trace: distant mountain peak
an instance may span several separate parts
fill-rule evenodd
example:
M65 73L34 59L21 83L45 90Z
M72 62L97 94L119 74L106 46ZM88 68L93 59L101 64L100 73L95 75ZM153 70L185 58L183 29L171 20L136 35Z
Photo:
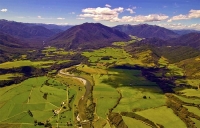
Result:
M108 46L109 46L113 43L111 42L120 41L125 41L130 40L130 37L126 34L124 33L99 23L83 23L83 24L75 26L53 37L49 40L51 45L53 45L59 47L64 47L67 49L79 49L98 48Z

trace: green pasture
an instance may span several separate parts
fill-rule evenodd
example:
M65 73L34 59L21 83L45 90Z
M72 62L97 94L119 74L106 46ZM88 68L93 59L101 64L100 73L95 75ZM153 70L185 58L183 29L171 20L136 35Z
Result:
M49 47L44 47L44 50L41 51L45 52L52 52L57 51L57 48L55 47L47 46Z
M106 47L108 48L104 48L97 50L95 50L91 52L83 52L82 55L88 57L90 63L94 63L92 64L99 63L106 63L110 64L115 63L115 65L129 64L136 65L144 65L142 61L148 57L144 58L144 57L145 55L148 56L149 58L149 53L141 54L136 55L139 57L135 58L131 58L133 57L123 49L118 48L114 48ZM108 57L108 59L103 59L104 57ZM149 65L151 65L150 63Z
M6 74L0 75L0 80L10 80L16 77L21 77L22 75L23 74L15 73L10 73Z
M178 66L174 64L170 64L166 67L170 70L168 71L170 72L166 73L166 76L183 76L184 75L183 70L183 69L178 67Z
M200 87L200 79L186 79L186 83L192 86L198 87L199 85Z
M74 95L75 95L70 104L74 111L74 102L76 98L81 98L79 97L81 96L77 97L78 95L77 91L80 88L70 84L73 84L73 82L70 83L69 81L63 81L66 83L62 84L61 82L64 82L56 78L52 79L53 78L43 77L38 77L34 78L31 78L26 80L21 83L1 88L0 89L0 114L1 112L0 120L0 124L4 125L6 123L10 124L14 123L18 123L21 124L26 123L31 127L35 120L39 121L44 122L48 120L52 121L54 124L55 120L51 120L54 114L53 114L52 110L56 110L61 108L61 104L63 101L66 102L70 100L66 98L70 98ZM68 112L67 109L61 109L63 114L64 112L65 114L64 118L59 118L59 123L71 120L73 120L73 111ZM33 117L31 117L28 113L29 109L33 115ZM45 92L47 95L45 99L44 97ZM71 85L71 87L69 86L67 90L67 85ZM61 114L57 115L62 117ZM76 103L79 100L77 99ZM84 93L79 93L82 94Z
M69 88L74 90L75 92L76 90L76 94L74 104L77 105L78 105L79 98L80 100L81 98L84 94L85 92L85 88L81 82L76 79L74 79L70 77L65 76L61 77L57 76L57 78L56 79L60 81L66 85L70 87Z
M13 68L25 66L32 66L42 68L44 66L50 65L54 63L54 61L37 61L33 62L29 60L22 60L20 61L7 62L3 63L0 64L0 68L5 69Z
M199 90L195 89L186 89L179 91L184 93L183 94L183 95L188 96L193 96L200 97L200 90L198 89Z
M42 54L43 54L47 57L53 57L59 55L71 55L75 53L71 51L65 51L65 50L61 48L51 47L45 47L43 51L42 49Z
M188 111L193 113L197 115L200 115L200 109L196 108L198 107L188 106L183 106L185 107L189 110Z
M173 96L175 96L181 100L187 103L189 103L200 104L200 99L196 98L188 98L176 95Z
M100 75L93 75L94 81L95 81L95 85L93 89L93 92L94 100L97 106L96 107L96 111L97 115L105 119L106 119L107 115L106 114L108 113L109 109L111 109L116 104L119 97L119 95L116 89L107 84L101 82L105 78L107 78L107 76L104 76L100 77Z
M167 59L162 56L158 61L159 66L162 68L163 67L167 67L167 66L169 63Z
M167 106L162 106L164 107L161 107L149 109L142 111L136 112L136 114L138 114L154 122L155 123L160 124L167 128L173 128L174 126L178 128L186 128L186 126L182 120L175 115L171 109L166 107Z
M114 110L114 111L119 113L120 112L124 112L122 111L129 112L136 111L146 109L158 107L165 105L166 99L166 98L162 92L159 87L152 87L144 86L140 86L138 87L119 87L118 89L121 93L122 94L122 98L119 103L119 104ZM147 98L144 98L145 97Z
M186 76L191 78L195 78L199 79L200 77L200 63L199 65L200 61L200 56L197 57L188 59L181 61L175 64L179 67L183 69L184 69L185 73Z
M133 43L137 41L138 40L134 39L132 40L131 40L127 42L113 42L112 45L117 46L123 46L121 47L126 46Z
M191 118L191 120L196 124L194 125L198 128L200 125L200 121L194 118Z
M107 70L96 67L90 67L86 65L81 65L76 68L76 69L80 70L80 71L92 74L108 74L108 71Z
M112 68L107 71L109 71L108 74L108 78L103 81L105 83L110 85L114 87L129 86L129 87L132 86L157 86L156 83L152 82L148 80L143 77L141 72L140 70L136 70L120 69L116 69Z
M149 126L144 124L142 121L134 119L129 117L123 116L123 119L126 125L130 128L152 128Z

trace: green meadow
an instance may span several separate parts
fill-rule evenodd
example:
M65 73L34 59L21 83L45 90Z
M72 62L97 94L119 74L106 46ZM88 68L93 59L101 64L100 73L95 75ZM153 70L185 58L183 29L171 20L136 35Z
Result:
M159 107L165 105L166 99L166 98L163 94L161 90L157 87L139 86L141 87L121 87L117 89L121 92L123 98L120 100L119 104L114 110L114 112L124 112L122 111L130 112L135 111L142 110Z
M57 49L59 48L53 47L45 47L43 51L42 49L42 54L46 56L44 57L52 57L62 55L60 56L71 55L75 53L72 51L67 51L61 48Z
M142 111L136 112L136 114L138 114L154 122L155 123L160 124L167 128L175 127L173 126L176 125L176 127L185 128L186 128L186 125L181 120L181 119L176 116L171 109L170 109L165 106L164 106L162 107L161 107L149 109Z
M61 81L62 77L58 77L57 80L52 78L46 77L35 77L24 81L21 83L1 88L0 95L0 111L1 115L0 120L0 125L10 124L10 128L12 125L12 123L19 124L24 124L20 127L33 127L34 121L41 122L49 121L51 123L56 126L58 121L59 126L65 126L67 122L74 120L74 112L67 107L61 107L62 102L69 103L69 98L73 98L72 99L69 104L74 110L74 101L76 104L83 93L78 94L78 86L81 84L77 82L70 78L66 81ZM53 110L58 110L62 111L58 115L54 116ZM70 86L66 86L66 84L69 85ZM70 122L73 124L75 122ZM65 82L65 84L61 83ZM67 92L68 89L68 94ZM31 116L30 114L31 111Z
M16 77L21 77L22 75L23 74L16 73L10 74L12 73L10 73L6 74L0 75L0 80L8 80L12 79Z
M129 128L151 128L151 126L146 125L146 124L139 120L134 119L129 117L123 116L123 119L126 124Z
M93 52L83 52L82 55L88 58L90 63L96 66L98 66L98 64L104 64L103 66L104 67L108 67L104 65L106 64L111 65L113 64L118 65L128 64L135 65L147 66L151 66L150 67L154 65L153 63L144 63L144 60L148 59L151 53L150 51L146 51L141 53L136 54L135 57L133 57L123 49L119 48L115 48L107 47L109 48L104 48L92 51ZM102 67L102 65L100 66Z
M53 64L55 62L53 61L37 61L33 62L29 60L20 60L22 61L18 61L8 62L2 63L0 64L0 68L4 69L15 68L25 66L32 66L41 68L46 66L49 65Z
M160 87L160 83L156 81L158 79L171 80L172 77L176 77L174 85L178 85L185 84L197 87L200 83L198 77L188 76L188 67L183 66L183 61L178 63L170 63L167 59L162 56L153 62L153 52L149 50L137 52L132 55L122 48L128 45L134 43L136 39L135 38L129 42L114 42L115 48L108 47L90 51L84 51L81 56L88 58L88 62L83 62L78 65L66 68L65 72L69 72L76 76L80 77L89 81L93 87L92 88L90 98L86 103L87 105L91 103L91 99L95 104L94 117L92 122L95 127L111 128L108 118L110 112L120 113L125 112L130 112L135 113L151 121L156 124L159 124L167 128L173 128L175 123L177 127L186 128L186 124L175 114L171 108L167 107L166 103L169 99ZM49 123L54 127L76 127L80 123L77 119L78 105L80 100L85 94L86 88L81 80L69 75L63 75L54 69L48 73L58 73L57 75L36 77L30 78L16 84L0 88L0 127L21 128L43 127ZM22 60L6 62L0 64L0 69L8 69L26 66L32 66L38 68L47 68L54 64L62 64L71 60L56 60L52 59L45 61L48 57L56 57L72 55L76 52L74 51L67 51L61 48L49 47L45 47L41 52L43 56L40 61L34 61L26 60L27 56L21 56ZM200 104L200 94L199 89L187 87L183 88L179 87L173 87L174 91L179 93L178 95L175 93L173 95L184 102L191 104ZM130 128L147 128L152 127L144 121L122 115L123 122ZM8 73L0 75L0 80L11 80L11 79L23 76L23 74L17 73ZM151 68L165 68L164 77L162 76L163 70L151 71L150 73L154 74L157 79L149 79L143 71L149 71ZM188 110L190 112L198 114L200 112L197 107L184 105ZM195 118L191 118L192 121L196 123L196 127L200 122ZM198 76L197 69L194 69L194 65L192 65L192 71ZM134 66L143 68L127 68L125 65ZM192 61L196 62L200 60L196 59ZM39 126L40 122L44 125Z

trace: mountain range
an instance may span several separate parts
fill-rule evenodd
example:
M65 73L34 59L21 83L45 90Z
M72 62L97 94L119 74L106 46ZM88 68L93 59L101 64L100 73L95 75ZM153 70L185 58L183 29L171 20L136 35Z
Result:
M141 41L134 44L137 45L147 44L159 47L162 46L185 46L194 48L200 50L200 35L197 31L184 35L180 35L174 31L161 27L153 25L142 24L136 25L119 25L112 28L98 23L85 23L80 25L72 26L67 25L67 26L52 25L23 23L12 21L0 20L1 47L16 47L20 47L22 43L24 46L34 46L40 47L45 45L49 46L49 45L67 49L95 49L107 46L111 46L112 42L119 41L127 41L131 40L130 35L145 38ZM186 32L186 30L183 30L182 33ZM179 29L179 34L181 31Z
M166 40L166 39L175 38L179 36L179 35L171 30L161 27L154 25L142 24L138 24L140 25L120 25L113 27L113 28L123 32L129 35L136 36L142 38L152 38L154 37Z
M53 37L48 40L49 44L55 46L60 47L64 47L67 49L85 49L98 48L102 47L109 46L113 43L111 42L120 41L127 41L131 39L128 35L124 33L109 27L103 25L99 23L83 23L85 24L78 25L71 28L65 31L60 33L57 35Z
M17 22L4 20L0 20L0 32L3 32L10 35L21 38L39 38L39 37L43 38L47 38L55 34L56 33L42 26L36 25L34 25L30 26L24 23Z

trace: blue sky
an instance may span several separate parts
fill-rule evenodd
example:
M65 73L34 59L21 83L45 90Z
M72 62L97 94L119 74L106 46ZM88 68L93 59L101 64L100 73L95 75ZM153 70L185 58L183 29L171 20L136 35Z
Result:
M20 22L37 23L44 23L51 24L49 23L64 25L68 24L73 25L80 24L86 22L99 22L105 25L110 26L114 26L120 24L142 24L144 23L161 26L173 29L196 29L200 30L200 6L199 0L0 0L0 19L12 20Z

